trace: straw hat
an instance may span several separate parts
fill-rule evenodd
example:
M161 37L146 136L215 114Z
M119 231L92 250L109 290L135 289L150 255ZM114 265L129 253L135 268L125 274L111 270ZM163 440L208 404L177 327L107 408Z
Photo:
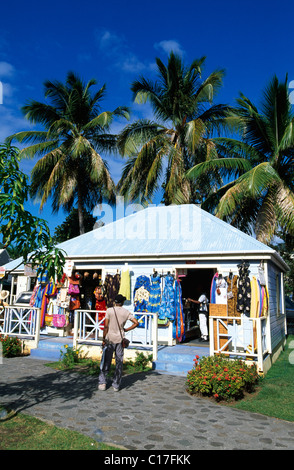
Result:
M5 300L7 297L8 299L9 293L10 295L9 291L4 290L0 292L0 300Z

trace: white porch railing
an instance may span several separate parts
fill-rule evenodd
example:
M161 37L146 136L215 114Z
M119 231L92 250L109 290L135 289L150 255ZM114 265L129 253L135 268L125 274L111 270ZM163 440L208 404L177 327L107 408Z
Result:
M244 316L242 317L225 317L209 316L210 347L210 355L223 354L233 358L240 358L244 360L253 360L257 362L258 371L263 372L264 357L269 351L267 339L267 317L252 318Z
M99 321L98 316L99 311L87 310L75 310L73 346L76 348L81 343L86 344L101 343L103 337L104 319ZM158 338L158 328L157 324L158 316L157 314L141 312L132 312L138 320L141 326L124 334L130 341L130 347L142 347L148 349L152 349L153 355L153 360L157 360ZM125 327L128 327L129 322L127 322Z
M40 309L33 307L8 306L4 308L4 312L1 316L0 321L0 334L4 335L22 337L20 338L34 340L37 346L39 341L40 333Z

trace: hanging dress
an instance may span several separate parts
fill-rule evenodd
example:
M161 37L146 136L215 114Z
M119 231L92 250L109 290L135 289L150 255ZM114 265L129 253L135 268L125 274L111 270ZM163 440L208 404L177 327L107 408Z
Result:
M180 283L181 282L177 279L175 282L175 305L176 313L174 325L173 335L179 342L183 342L185 339L185 330L184 317L182 299L182 291Z
M156 275L155 277L154 274L151 278L151 282L149 299L148 303L147 310L150 313L157 313L159 312L161 296L161 279L160 275Z
M165 320L166 318L171 321L175 320L176 314L175 294L174 283L174 277L169 274L165 276L165 283L163 291L162 296L161 302L159 310L159 320Z
M126 297L126 300L130 300L131 298L130 276L130 274L129 269L123 269L121 273L121 279L120 283L119 294L124 295L122 296Z
M117 273L116 275L112 276L111 274L107 274L105 278L104 286L105 290L106 303L108 308L113 306L115 298L119 291L120 287L120 274Z
M148 306L150 294L150 278L144 275L140 275L136 280L133 294L134 312L148 312ZM139 315L135 315L135 317L139 322L138 327L145 327L145 316Z
M228 316L231 317L238 317L239 315L237 308L238 286L238 277L239 276L235 275L231 278L229 275L226 279L227 285L227 302L228 310L227 308Z
M244 264L239 266L238 294L237 305L238 312L250 315L251 295L251 285L249 275L248 266Z

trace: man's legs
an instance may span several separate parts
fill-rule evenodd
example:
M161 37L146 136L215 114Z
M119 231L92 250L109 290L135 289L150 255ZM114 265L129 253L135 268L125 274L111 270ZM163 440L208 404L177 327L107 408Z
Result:
M122 375L123 363L124 349L120 343L117 344L115 344L115 354L116 366L114 374L113 379L112 385L115 390L118 390L120 386Z
M107 377L110 367L113 355L113 353L115 346L116 345L108 343L110 344L106 344L103 353L102 358L104 355L103 362L100 366L100 372L98 380L99 388L100 389L106 388L107 378Z
M202 313L199 313L199 317L200 327L201 337L205 340L209 339L208 338L208 334L207 321L206 315Z

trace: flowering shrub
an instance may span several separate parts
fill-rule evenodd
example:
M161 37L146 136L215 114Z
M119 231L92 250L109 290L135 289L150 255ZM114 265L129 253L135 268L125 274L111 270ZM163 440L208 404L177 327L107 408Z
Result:
M255 364L249 366L240 360L231 361L223 356L203 357L199 360L199 355L194 358L194 368L188 372L186 384L186 388L189 393L212 397L218 401L223 400L228 400L242 398L245 392L252 392L259 379Z
M64 346L65 349L60 351L60 361L65 368L71 368L75 365L74 364L78 363L79 359L81 359L80 348L76 349L67 345Z
M22 348L21 341L16 337L12 337L0 335L0 342L2 346L2 353L4 357L13 357L20 356L22 352Z

